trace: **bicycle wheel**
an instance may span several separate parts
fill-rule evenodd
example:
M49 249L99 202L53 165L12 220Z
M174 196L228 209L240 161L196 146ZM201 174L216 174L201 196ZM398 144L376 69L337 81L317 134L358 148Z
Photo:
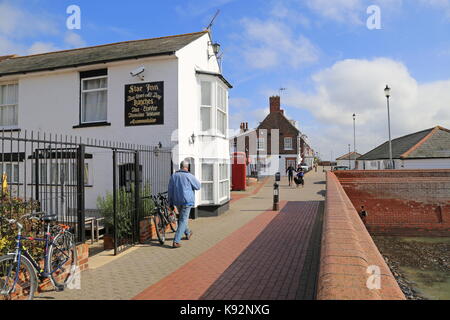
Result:
M63 232L56 236L49 248L49 253L47 257L47 265L49 269L48 272L51 276L52 281L59 290L66 288L68 283L72 280L76 272L77 254L75 243L73 237L73 235L68 232Z
M176 232L178 227L178 219L177 215L174 210L167 209L166 213L167 215L166 217L172 231L172 232Z
M0 258L0 300L32 300L37 289L37 277L34 269L32 265L26 257L21 256L20 269L19 271L18 264L15 260L15 255L6 255L1 257Z
M157 236L160 243L162 246L165 242L165 233L166 225L163 218L161 213L158 213L153 216L153 221L154 223Z

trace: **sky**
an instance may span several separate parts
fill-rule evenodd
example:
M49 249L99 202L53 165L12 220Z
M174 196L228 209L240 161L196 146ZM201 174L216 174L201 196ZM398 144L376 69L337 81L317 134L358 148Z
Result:
M391 88L391 128L393 138L440 125L450 129L450 0L182 0L132 0L124 1L90 0L0 0L0 55L13 54L24 55L114 42L202 31L207 26L218 9L220 13L212 29L213 40L220 43L223 51L223 75L235 86L230 92L230 127L237 129L241 122L249 122L250 127L256 127L268 113L269 96L281 93L282 107L289 118L298 121L301 131L308 136L309 143L324 160L334 159L348 152L348 144L353 151L353 114L356 114L356 151L364 154L388 139L386 99L383 90L387 83ZM81 30L69 30L65 24L69 16L67 9L72 4L81 8ZM378 28L368 28L368 19L371 24L378 22ZM373 5L379 12L379 16L374 16Z

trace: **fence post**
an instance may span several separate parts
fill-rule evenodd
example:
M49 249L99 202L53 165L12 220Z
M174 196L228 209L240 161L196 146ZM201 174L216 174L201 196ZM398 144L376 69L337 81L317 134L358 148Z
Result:
M115 148L113 151L113 224L114 232L113 236L114 242L114 255L116 256L118 253L118 240L117 225L118 221L117 216L117 179L116 175L117 159L117 151Z
M84 186L85 178L85 145L80 144L78 148L77 157L77 205L78 227L78 240L82 243L84 243L86 239L85 238L85 184Z
M34 172L35 176L35 200L37 201L38 205L37 212L38 210L38 212L42 210L42 207L40 201L40 190L39 185L40 183L39 178L40 174L39 173L40 169L39 162L39 151L37 148L35 151L35 168Z
M140 197L141 196L140 185L141 176L140 171L140 154L138 150L136 150L135 155L135 161L134 165L135 173L134 179L135 183L134 189L135 203L134 228L133 237L133 242L135 243L139 242L140 232L140 218L141 214Z

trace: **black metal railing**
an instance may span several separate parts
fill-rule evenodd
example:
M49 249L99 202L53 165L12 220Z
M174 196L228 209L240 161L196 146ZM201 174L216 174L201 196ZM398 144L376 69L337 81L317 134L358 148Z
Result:
M77 242L82 243L86 241L86 219L105 217L106 224L110 226L105 230L114 236L114 248L116 254L125 248L136 243L139 238L139 222L142 217L151 213L152 204L147 201L149 195L166 191L172 168L171 151L155 147L59 135L24 131L20 132L12 132L0 131L0 170L1 175L0 214L7 216L18 214L18 204L22 211L41 211L58 216L58 222L69 225L76 236Z

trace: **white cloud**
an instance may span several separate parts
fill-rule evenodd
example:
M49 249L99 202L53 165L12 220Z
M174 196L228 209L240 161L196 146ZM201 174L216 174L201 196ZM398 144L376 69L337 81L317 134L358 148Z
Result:
M65 39L64 40L67 45L74 48L78 48L86 46L86 42L84 41L80 35L74 32L69 32L65 35Z
M316 62L319 56L319 51L310 40L303 36L295 33L292 28L283 22L272 19L265 20L245 18L240 21L243 27L243 32L240 38L242 53L248 65L253 68L260 69L269 69L282 66L296 69L303 66Z
M39 54L54 51L61 50L52 43L46 42L36 42L32 44L32 45L27 51L28 54Z
M27 11L26 6L20 7L17 5L13 5L11 1L0 2L0 55L13 54L25 55L26 54L35 54L77 47L81 47L86 45L85 41L77 34L73 32L64 33L65 25L61 24L60 29L58 29L58 25L57 18L50 15L44 12L33 12ZM49 38L53 40L40 40Z
M353 149L353 129L352 114L357 113L357 146L359 152L366 152L387 140L387 115L386 100L383 90L387 83L392 87L391 108L391 125L393 138L439 125L450 128L450 80L420 84L413 78L404 64L388 59L381 58L372 60L345 60L338 62L330 68L323 70L312 77L315 89L313 93L296 90L287 91L285 100L287 105L305 109L311 112L317 120L323 123L324 127L318 128L313 140L317 147L327 155L331 153L331 148L335 147L335 156L348 150L347 144L351 143Z
M342 23L363 24L361 17L365 12L363 1L359 0L307 0L306 5L313 11L323 17L329 19Z

